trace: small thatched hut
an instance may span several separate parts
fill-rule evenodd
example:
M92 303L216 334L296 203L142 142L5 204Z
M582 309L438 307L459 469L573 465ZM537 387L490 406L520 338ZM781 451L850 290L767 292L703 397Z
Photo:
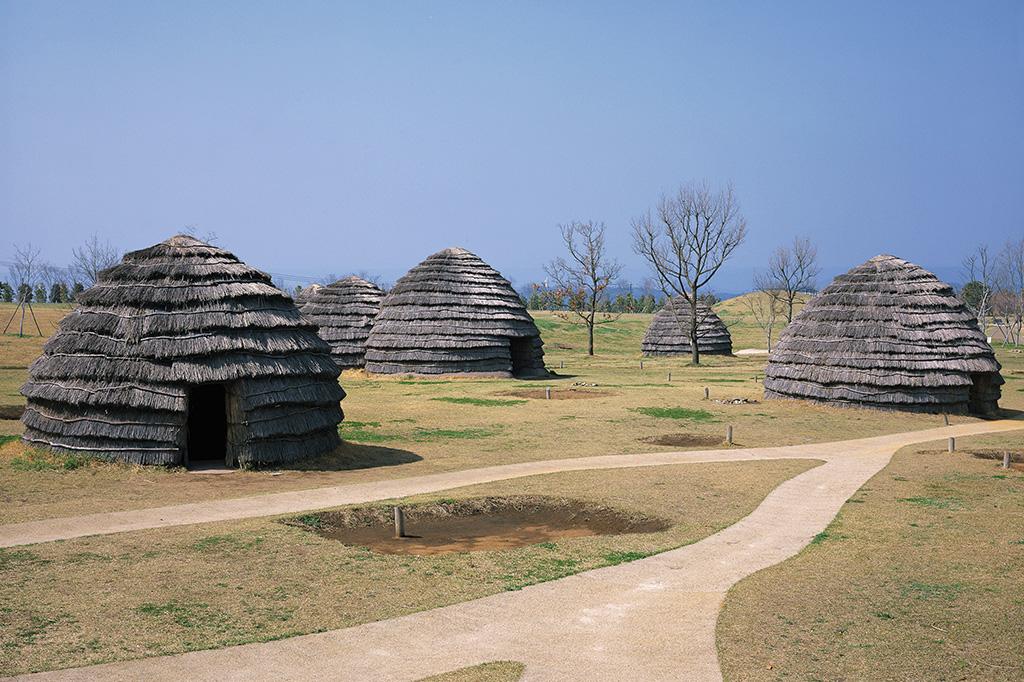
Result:
M452 373L481 373L525 377L545 375L542 342L537 327L509 282L477 256L461 248L449 248L432 255L403 276L382 301L381 308L366 343L366 371L378 373L447 374Z
M683 297L675 297L668 300L663 308L656 313L642 340L641 349L645 356L679 355L688 355L691 351L689 335L691 312L690 304ZM731 336L726 326L715 312L703 302L698 302L698 337L697 341L698 351L702 354L732 354Z
M121 263L101 273L97 283L78 297L79 306L62 320L56 333L45 343L43 355L31 366L28 381L21 390L29 401L23 417L25 441L62 450L92 453L101 458L145 464L194 464L199 461L222 461L228 465L285 462L331 450L339 443L337 426L342 418L339 402L345 395L336 381L340 371L330 357L329 347L301 317L291 298L271 285L269 276L242 263L230 253L181 234L149 248L127 254Z
M374 284L356 276L349 276L330 285L321 287L301 299L301 311L304 318L318 327L319 336L330 344L332 357L341 369L364 366L365 343L379 309L384 292Z
M1000 367L975 318L954 294L952 288L921 267L889 255L880 255L840 276L806 305L783 332L769 359L764 382L766 398L801 398L830 403L912 411L991 414L997 411L1001 383Z

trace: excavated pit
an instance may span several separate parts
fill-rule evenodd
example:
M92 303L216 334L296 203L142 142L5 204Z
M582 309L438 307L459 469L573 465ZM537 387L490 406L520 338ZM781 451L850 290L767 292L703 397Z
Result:
M512 497L490 497L404 506L406 538L394 538L393 508L380 506L354 508L299 517L289 522L350 546L366 547L378 553L424 555L511 549L559 539L589 536L660 532L672 525L667 521L575 500L532 496Z
M674 447L704 447L719 446L723 445L723 439L719 437L704 435L680 433L646 437L638 439L642 442L654 445Z

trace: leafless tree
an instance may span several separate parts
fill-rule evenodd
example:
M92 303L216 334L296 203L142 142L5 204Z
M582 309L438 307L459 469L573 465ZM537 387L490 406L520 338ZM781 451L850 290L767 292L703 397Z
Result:
M14 316L20 310L19 336L23 336L24 332L25 310L27 306L31 310L30 301L33 286L38 278L41 264L39 259L40 250L29 243L23 246L15 244L13 260L9 268L9 272L18 305L4 329L5 334ZM37 320L36 322L37 333L42 336ZM36 320L33 312L32 319Z
M775 250L769 259L767 270L755 276L755 288L762 292L773 292L781 301L787 323L792 322L795 304L806 294L815 290L817 276L821 273L817 263L817 251L815 245L806 238L796 237L791 247L781 246Z
M772 347L774 332L779 317L784 311L783 301L776 290L767 290L756 289L742 298L743 303L765 336L766 342L766 349L770 352Z
M554 283L555 296L562 299L567 309L562 316L586 325L588 334L588 355L594 355L594 332L597 325L613 321L618 318L617 314L597 312L607 298L607 290L616 280L623 266L608 257L605 251L605 227L603 223L575 221L558 227L569 255L568 259L558 257L545 266L545 271Z
M699 364L698 331L701 322L699 306L701 292L744 240L746 235L746 223L731 185L720 191L713 191L705 184L689 184L681 187L674 195L662 197L653 216L650 212L633 221L634 251L649 263L666 297L680 296L688 303L690 310L688 325L692 364Z
M118 250L107 241L101 241L97 234L93 234L83 245L73 250L73 255L71 269L77 279L83 283L86 288L93 286L96 282L101 271L116 265L119 259Z
M991 299L992 320L1003 336L1004 343L1021 344L1022 328L1024 324L1024 238L1016 240L1009 240L997 257Z
M992 297L996 267L995 259L991 257L987 245L979 245L975 250L963 259L963 271L967 282L961 293L961 298L970 311L974 314L983 333L987 333L991 311Z

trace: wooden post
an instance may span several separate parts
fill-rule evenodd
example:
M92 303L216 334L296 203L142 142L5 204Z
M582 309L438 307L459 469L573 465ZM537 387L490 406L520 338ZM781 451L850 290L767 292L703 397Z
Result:
M1010 451L1005 451L1003 455L1003 461L1002 468L1006 469L1010 469Z
M670 382L671 382L672 378L672 376L671 372L668 372L667 377L667 381Z
M948 452L952 453L955 452L955 438L953 437L949 437L948 440Z
M560 369L564 369L564 360L561 360L560 363Z
M405 525L404 512L401 508L396 506L394 509L394 516L395 538L402 538L406 537L405 530Z
M704 387L704 400L708 400L709 398L709 387Z
M726 432L726 443L732 446L733 442L733 426L728 424Z
M640 369L643 370L644 368L644 364L642 359L640 362Z
M943 414L943 417L945 426L949 426L949 418L948 414Z
M545 391L546 399L549 400L551 399L551 389L550 387L546 387Z

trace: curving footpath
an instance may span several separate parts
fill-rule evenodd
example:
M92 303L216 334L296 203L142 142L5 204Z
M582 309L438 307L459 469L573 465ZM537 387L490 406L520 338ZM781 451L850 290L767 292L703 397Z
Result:
M904 446L956 436L1001 432L1024 428L1022 421L997 421L956 426L842 442L750 450L588 458L507 466L374 484L382 494L369 499L364 485L305 492L308 498L323 506L436 490L448 479L459 485L556 471L713 461L782 458L813 458L825 463L781 484L749 515L728 528L697 543L644 559L447 607L335 631L271 642L45 673L25 677L36 680L209 680L219 682L256 679L315 680L409 680L493 660L517 660L526 664L525 680L606 679L681 680L721 680L715 644L715 624L726 591L742 578L793 556L830 523L846 500L888 463L895 451ZM72 524L70 537L96 532L174 524L165 510L158 525L145 511L92 516L90 523ZM231 501L246 517L295 511L302 498L290 493L249 499L274 498L269 511L252 514L251 502ZM225 507L189 504L192 522L230 518ZM29 536L6 533L5 541Z

